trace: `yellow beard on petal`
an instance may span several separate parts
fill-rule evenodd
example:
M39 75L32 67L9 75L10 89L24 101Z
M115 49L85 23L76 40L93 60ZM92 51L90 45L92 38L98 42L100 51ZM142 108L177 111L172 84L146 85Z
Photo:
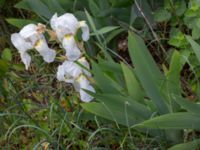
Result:
M85 25L86 22L84 21L80 21L79 24L79 28Z
M78 77L75 78L75 82L76 80L79 84L81 81L81 77L85 76L81 73Z
M66 34L64 38L67 40L70 40L68 39L72 38L73 35L71 34Z
M43 41L42 40L38 40L35 44L34 46L35 48L41 46L41 45Z

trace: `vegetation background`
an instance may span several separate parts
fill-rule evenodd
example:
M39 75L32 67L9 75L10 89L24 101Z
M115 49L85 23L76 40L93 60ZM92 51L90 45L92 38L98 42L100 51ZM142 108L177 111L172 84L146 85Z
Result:
M199 101L200 91L199 79L200 75L200 48L199 44L200 32L200 0L75 0L0 0L0 121L1 125L0 132L0 149L74 149L90 149L94 150L113 149L167 149L176 150L199 149L200 109ZM60 54L62 49L51 41L48 46L54 46L58 54L54 63L46 64L37 53L31 52L33 59L29 71L25 70L18 53L10 41L10 34L19 31L25 24L41 22L49 28L49 20L56 11L60 15L68 12L72 13L80 20L86 20L90 27L90 40L84 45L91 65L93 77L93 84L97 93L89 93L96 99L89 103L81 103L78 95L70 85L57 81L55 76L58 66L61 62Z

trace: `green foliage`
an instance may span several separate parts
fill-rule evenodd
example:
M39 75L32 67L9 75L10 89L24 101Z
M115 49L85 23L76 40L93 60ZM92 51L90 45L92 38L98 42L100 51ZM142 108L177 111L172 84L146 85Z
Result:
M178 144L170 148L169 150L181 150L179 149L184 150L192 149L193 150L198 149L200 142L200 140L198 139L196 140L195 140L191 142L184 143L180 144Z
M200 4L198 0L191 0L188 5L189 5L188 10L186 11L184 20L185 24L189 27L188 28L192 29L192 36L194 39L198 39L200 36L199 37L200 29L199 20L200 20L199 16L200 8Z
M176 113L168 114L153 118L149 120L142 122L144 123L139 124L139 127L145 127L158 129L199 129L199 124L200 122L199 115L197 114L185 112L178 112L180 113Z
M161 10L157 10L155 13L154 17L155 21L160 22L162 22L170 20L171 16L171 13L164 9L159 9Z
M10 49L6 48L5 48L2 53L1 56L3 60L11 61L12 59L12 54Z
M21 28L26 25L31 23L35 23L35 21L31 20L23 19L9 18L5 20L7 21L7 22L12 25L18 28Z
M187 47L188 44L186 40L185 36L180 30L176 28L172 28L170 32L170 40L168 42L169 44L175 47L179 48L183 48Z

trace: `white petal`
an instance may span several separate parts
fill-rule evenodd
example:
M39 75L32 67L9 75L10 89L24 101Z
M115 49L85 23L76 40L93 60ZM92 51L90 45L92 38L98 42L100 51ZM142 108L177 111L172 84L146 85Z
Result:
M50 20L50 24L52 29L55 30L56 30L56 26L57 18L58 18L57 13L55 13Z
M58 67L57 78L58 80L67 82L68 83L73 83L74 81L82 72L81 68L75 63L72 61L65 61L63 64Z
M59 17L58 18L57 23L57 27L63 27L61 28L68 30L66 31L72 33L70 34L75 34L75 33L79 26L79 23L77 19L73 14L69 13L65 13L65 14ZM65 33L68 34L70 33Z
M76 32L79 26L79 25L78 21L74 15L70 13L67 13L63 15L59 17L58 18L56 13L53 17L52 17L50 22L51 24L51 26L56 33L57 36L60 41L62 41L62 40L66 34L70 34L74 35Z
M45 51L41 51L41 53L40 53L44 60L45 61L48 63L50 63L54 61L56 54L55 50L51 49L49 49Z
M82 69L86 76L91 76L91 73L88 71L90 68L90 66L88 62L85 57L81 57L83 58L78 59L78 62L84 66L85 68L82 67ZM88 70L84 69L87 68Z
M59 41L63 41L62 40L65 35L65 33L66 32L62 31L61 27L59 30L58 25L58 17L56 12L52 17L50 21L51 28L56 32L56 35Z
M81 53L81 52L79 48L77 46L75 40L73 36L68 36L64 38L62 42L62 45L66 52L66 55L68 59L69 60L73 61L78 59L79 57L80 59Z
M43 58L45 62L46 61L48 63L53 62L55 58L56 54L55 50L49 48L47 44L45 39L44 38L39 40L38 41L35 46L35 48L40 54Z
M16 33L15 33L11 35L11 41L15 47L17 49L18 49L19 52L23 53L29 49L33 48L31 44L27 42L22 38L20 34Z
M93 92L95 92L94 88L91 86L88 80L85 76L82 75L82 77L81 75L77 81L76 79L75 88L77 91L79 88L80 96L81 101L86 102L88 102L92 100L93 98L92 96L86 93L83 89Z
M80 93L80 97L81 101L85 102L89 102L94 98L92 96L87 93L83 90L81 88ZM89 91L94 92L95 92L94 88L90 85L85 88L83 88Z
M29 24L25 26L24 26L19 33L20 33L21 36L25 39L30 37L36 34L37 34L37 25L33 24Z
M30 65L31 59L30 55L26 52L22 53L20 53L20 54L22 61L25 65L26 70L28 70L28 69Z
M79 57L80 59L81 53L79 48L75 46L72 50L66 50L66 55L68 59L69 60L74 61L78 59Z
M80 21L79 24L80 28L81 26L82 32L82 38L84 41L88 41L89 39L89 28L85 21Z
M60 65L58 68L57 75L57 79L60 81L65 81L65 67L64 69L63 65Z

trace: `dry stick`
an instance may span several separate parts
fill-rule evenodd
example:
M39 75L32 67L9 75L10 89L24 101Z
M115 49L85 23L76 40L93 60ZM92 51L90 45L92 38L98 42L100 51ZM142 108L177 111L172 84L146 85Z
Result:
M138 9L142 16L145 20L145 21L149 27L154 37L158 43L164 55L165 55L166 50L165 50L160 41L157 35L154 31L150 23L145 15L141 9L137 1L138 0L135 0L135 4L137 8Z

